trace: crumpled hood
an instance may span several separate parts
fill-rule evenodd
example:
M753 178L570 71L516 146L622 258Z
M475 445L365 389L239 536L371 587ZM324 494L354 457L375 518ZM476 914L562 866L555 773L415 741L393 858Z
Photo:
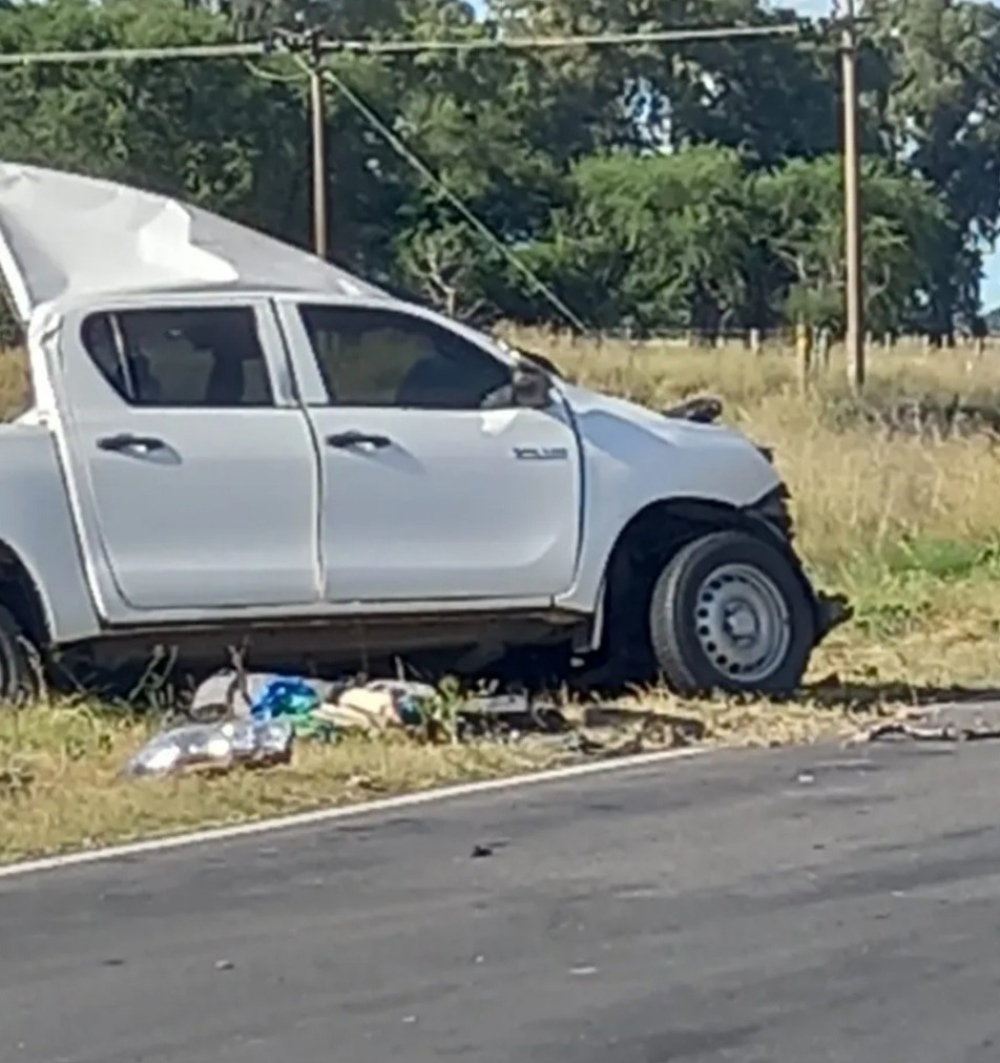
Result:
M637 509L642 502L671 497L701 498L739 507L753 505L781 483L778 471L755 443L738 430L724 424L705 424L667 416L634 403L563 383L560 387L572 411L596 494L619 497L635 492Z
M679 445L718 446L757 449L744 433L726 424L707 424L666 416L659 412L627 400L607 395L576 385L562 384L562 392L582 424L588 414L603 413L635 426L641 426L669 442Z

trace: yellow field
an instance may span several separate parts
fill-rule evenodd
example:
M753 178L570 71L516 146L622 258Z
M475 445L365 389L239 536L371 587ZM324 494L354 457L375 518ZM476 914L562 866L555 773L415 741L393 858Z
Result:
M845 389L843 368L837 363L803 395L790 351L755 355L739 348L707 351L652 345L571 343L557 336L522 333L511 338L548 356L579 381L659 407L699 392L723 397L727 417L776 450L777 463L792 488L800 547L821 584L853 595L859 616L818 652L800 706L679 703L660 691L631 701L640 711L669 711L699 722L708 742L771 743L845 732L855 726L859 707L924 700L961 687L1000 686L1000 475L1000 458L990 437L916 440L865 427ZM0 717L0 859L170 829L348 800L455 779L491 775L552 761L553 753L492 749L467 750L364 743L305 750L292 768L222 780L189 779L142 785L120 782L116 772L152 724L90 708L45 707ZM885 409L900 397L971 397L1000 406L1000 352L977 359L968 352L925 353L913 348L872 352L865 403ZM19 354L0 354L0 411L14 412L25 405L25 372Z

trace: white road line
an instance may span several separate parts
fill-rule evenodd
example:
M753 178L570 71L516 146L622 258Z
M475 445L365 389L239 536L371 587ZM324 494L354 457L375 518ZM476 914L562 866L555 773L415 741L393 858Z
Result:
M323 809L157 838L98 849L87 850L0 866L0 880L148 854L297 828L318 825L453 799L504 790L521 788L657 764L672 760L689 758L707 753L705 748L683 748L590 762L508 777L442 787L356 804Z

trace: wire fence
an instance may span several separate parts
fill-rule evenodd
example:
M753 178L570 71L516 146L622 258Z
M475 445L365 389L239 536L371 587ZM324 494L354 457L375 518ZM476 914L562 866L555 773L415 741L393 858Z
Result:
M826 350L835 351L843 345L843 338L818 329L797 329L790 326L776 329L731 329L711 332L680 328L657 330L640 334L627 328L603 330L574 335L544 328L534 328L530 330L542 334L550 331L568 345L624 346L653 349L745 351L749 353L770 353L787 352L804 347L820 353ZM873 352L882 351L933 352L943 350L955 350L969 352L1000 350L1000 333L981 336L959 330L952 337L942 338L920 333L892 334L868 333L865 338L865 347ZM501 322L497 329L502 332L517 328L516 324Z

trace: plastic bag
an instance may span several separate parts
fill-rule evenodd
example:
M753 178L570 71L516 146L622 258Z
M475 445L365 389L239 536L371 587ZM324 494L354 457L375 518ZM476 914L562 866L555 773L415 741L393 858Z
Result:
M154 737L127 763L126 774L133 777L169 775L193 769L227 770L239 765L247 767L261 767L276 763L286 763L290 760L295 733L290 719L277 718L266 720L231 720L216 724L198 724L172 729Z
M189 710L191 717L214 719L233 716L240 718L283 715L284 711L275 711L282 700L289 709L295 702L299 707L311 701L316 705L330 699L343 684L276 674L251 672L240 675L230 669L211 675L201 683L194 694Z

